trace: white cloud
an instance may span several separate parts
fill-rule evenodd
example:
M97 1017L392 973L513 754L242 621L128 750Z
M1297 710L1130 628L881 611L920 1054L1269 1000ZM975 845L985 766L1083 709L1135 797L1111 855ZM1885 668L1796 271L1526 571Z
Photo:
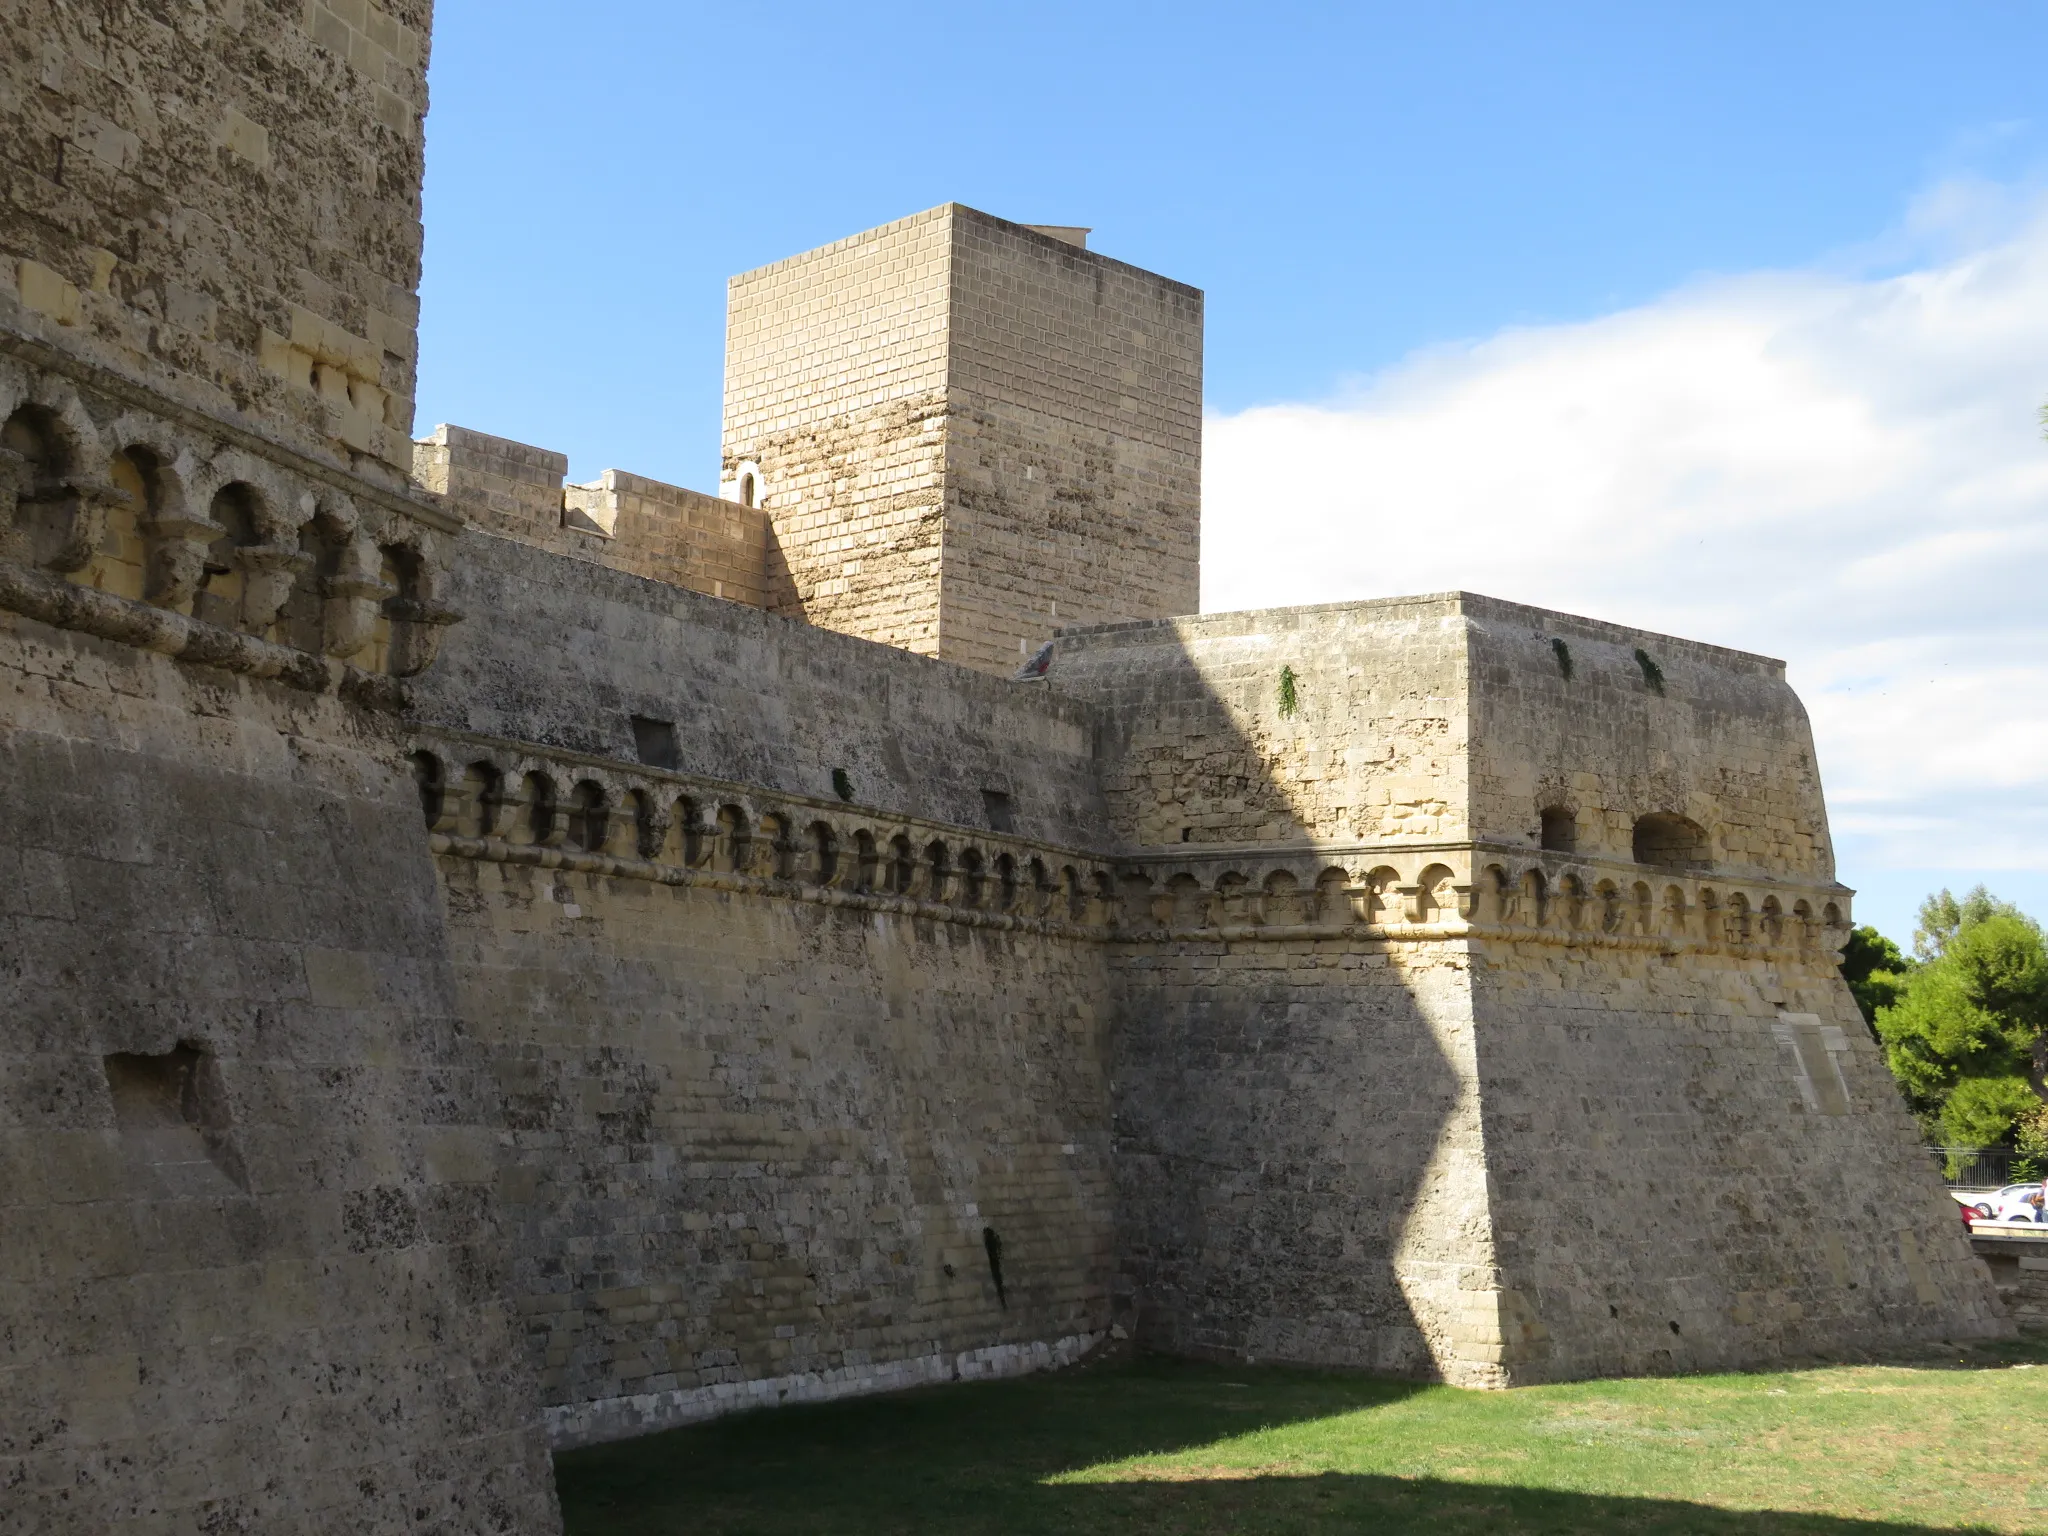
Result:
M1846 879L1881 869L2048 870L2048 452L2036 414L2048 396L2048 201L2015 218L1982 188L1940 188L1917 203L1900 238L1946 234L1952 249L1899 275L1875 278L1820 271L1759 274L1694 285L1649 305L1580 324L1522 329L1415 357L1339 402L1262 407L1207 423L1203 606L1211 611L1464 588L1782 656L1812 715Z

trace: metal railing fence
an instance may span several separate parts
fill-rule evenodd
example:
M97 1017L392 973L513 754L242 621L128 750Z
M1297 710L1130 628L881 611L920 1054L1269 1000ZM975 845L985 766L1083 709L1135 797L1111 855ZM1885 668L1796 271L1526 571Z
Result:
M1935 1158L1949 1188L1987 1189L2015 1182L2013 1167L2016 1154L2011 1148L1931 1147L1927 1151Z

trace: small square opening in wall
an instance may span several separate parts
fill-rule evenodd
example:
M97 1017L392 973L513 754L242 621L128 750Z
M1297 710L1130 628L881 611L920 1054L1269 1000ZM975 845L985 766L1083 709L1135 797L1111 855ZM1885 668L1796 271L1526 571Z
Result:
M1014 833L1016 829L1012 801L1008 792L994 789L983 789L982 794L986 821L991 830L1003 833Z
M114 1116L133 1179L158 1198L192 1198L248 1189L247 1173L231 1136L232 1124L215 1057L182 1043L170 1052L154 1055L119 1053L103 1059Z
M638 759L644 765L670 770L678 770L680 766L679 746L673 722L635 715L631 722Z

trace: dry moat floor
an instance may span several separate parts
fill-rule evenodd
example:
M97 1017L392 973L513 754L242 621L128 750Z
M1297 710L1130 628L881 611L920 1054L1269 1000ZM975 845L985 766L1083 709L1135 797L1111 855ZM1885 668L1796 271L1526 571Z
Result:
M1283 1369L1202 1365L1149 1357L1006 1382L943 1387L837 1404L757 1413L557 1458L568 1536L667 1536L671 1533L1179 1533L1356 1532L1757 1533L2048 1532L2048 1336L2013 1344L1958 1348L1899 1363L1823 1365L1778 1373L1590 1383L1489 1394Z

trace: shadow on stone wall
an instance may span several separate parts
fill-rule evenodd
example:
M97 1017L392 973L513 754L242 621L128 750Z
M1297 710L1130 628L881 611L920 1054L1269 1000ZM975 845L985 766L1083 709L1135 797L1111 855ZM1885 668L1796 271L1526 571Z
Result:
M1439 1374L1434 1352L1454 1318L1418 1315L1409 1289L1435 1290L1430 1269L1448 1256L1404 1243L1420 1205L1483 1179L1474 1145L1467 1168L1457 1165L1460 1083L1398 961L1368 942L1333 940L1282 946L1187 939L1127 950L1120 979L1114 1089L1122 1303L1145 1346L1195 1356L1341 1364L1426 1377Z
M1146 1347L1195 1356L1342 1365L1417 1377L1461 1379L1496 1369L1491 1352L1460 1347L1476 1329L1498 1343L1497 1300L1462 1288L1488 1285L1484 1168L1470 1080L1470 1014L1460 957L1365 930L1404 913L1397 874L1377 859L1327 858L1316 851L1349 831L1349 810L1322 817L1301 770L1380 723L1404 739L1386 754L1398 770L1413 738L1441 749L1457 693L1455 644L1382 639L1363 625L1347 636L1335 677L1429 675L1373 722L1376 682L1350 683L1355 700L1307 683L1331 657L1283 636L1279 647L1251 615L1241 630L1187 640L1175 622L1086 630L1057 641L1049 686L1099 710L1096 758L1113 827L1126 850L1113 970L1117 988L1114 1093L1122 1320ZM1413 718L1416 695L1436 714Z

